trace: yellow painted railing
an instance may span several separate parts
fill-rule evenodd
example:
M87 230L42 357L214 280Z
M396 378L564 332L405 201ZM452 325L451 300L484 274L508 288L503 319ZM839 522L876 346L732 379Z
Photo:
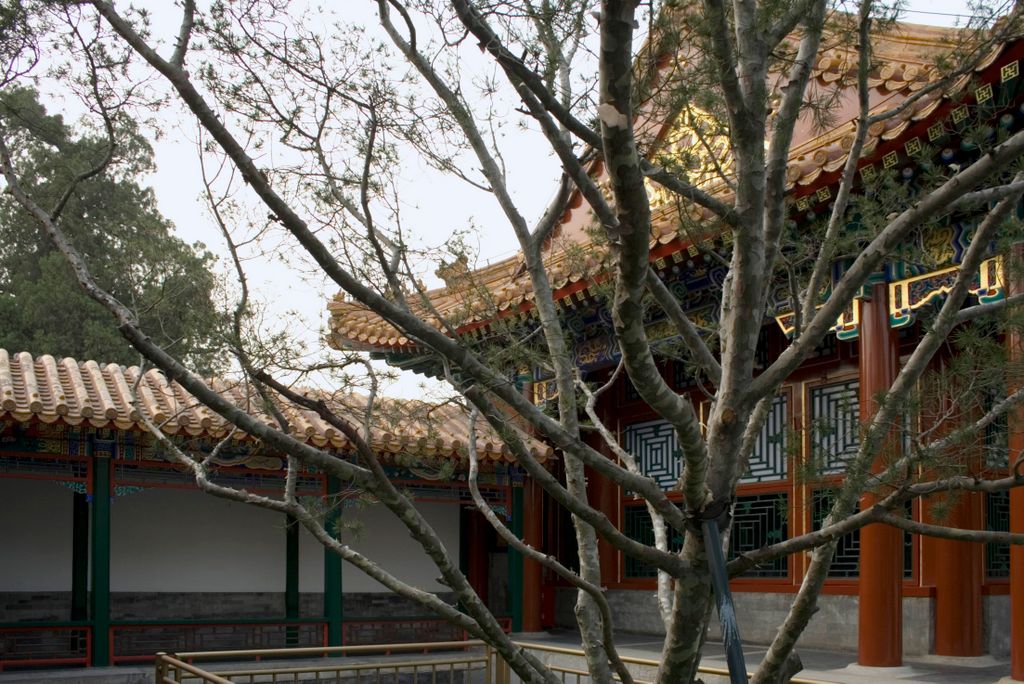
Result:
M243 684L301 682L341 682L348 679L354 683L397 684L404 682L418 684L512 684L513 678L509 666L481 641L456 641L450 642L309 648L276 649L156 654L155 684ZM587 684L590 673L580 668L584 655L582 650L529 642L515 642L518 646L532 652L560 677L563 684ZM623 656L622 661L633 670L636 684L651 684L659 664L657 660ZM698 671L704 675L728 677L727 669L702 666ZM821 680L793 678L791 684L833 684ZM294 665L277 665L283 659L293 660Z
M493 682L491 654L480 641L450 641L429 643L198 652L172 654L158 653L155 659L155 684L202 683L215 684L309 682L339 682L345 679L360 683L370 681L380 684L410 681L416 684L453 684L472 681ZM300 664L279 665L282 659L304 659Z
M635 684L651 684L659 666L659 661L654 659L622 656L621 660L627 665L632 672ZM563 684L584 684L589 681L589 672L566 664L562 664L552 658L548 658L546 664L550 670L559 674ZM585 663L583 650L528 642L515 642L519 647L541 654L577 658L581 663ZM729 671L725 668L701 666L697 669L701 674L719 676L728 679ZM835 684L826 681L794 677L790 680L791 684ZM508 670L508 665L502 661L498 665L498 680L495 684L508 684L508 674L502 682L500 669ZM653 679L644 679L638 676L638 672L650 672Z

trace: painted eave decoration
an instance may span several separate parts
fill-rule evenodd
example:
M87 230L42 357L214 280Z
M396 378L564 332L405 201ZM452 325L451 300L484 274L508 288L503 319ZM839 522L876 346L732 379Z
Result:
M870 127L859 172L865 181L882 169L907 166L924 147L940 145L960 128L968 106L987 104L1000 84L1016 85L1024 52L1024 41L1014 40L995 47L974 69L948 88L927 93L898 114ZM458 334L470 340L488 335L496 321L521 319L533 315L533 289L518 256L452 278L445 274L446 286L426 293L434 309L456 325ZM937 55L948 51L959 35L958 30L900 23L878 38L875 67L869 78L873 111L888 109L911 97L938 77L933 66ZM853 117L843 110L835 119L846 122L824 132L799 123L786 178L794 219L800 221L831 200L853 139ZM609 276L610 261L606 249L590 242L591 210L576 193L552 239L544 261L559 305L569 309L591 298ZM658 204L658 192L652 192L651 260L656 269L690 268L701 263L700 243L728 240L728 233L720 234L709 211L694 205ZM414 352L419 346L372 311L339 293L329 303L331 344L338 348L403 354ZM823 50L813 75L813 88L841 90L843 97L855 95L856 56L853 50L838 43ZM680 137L678 121L655 132L649 148L663 154ZM730 194L725 182L710 179L704 189L728 201ZM856 322L839 320L836 333L856 337ZM414 311L440 330L440 322L432 312L413 304ZM684 217L690 225L710 225L705 235L695 235L682 229ZM599 161L590 169L595 178L602 178L603 170ZM656 126L644 125L642 130L654 130Z
M0 348L0 418L23 423L61 423L122 430L145 430L142 414L170 436L221 438L230 431L227 423L174 382L169 382L159 370L149 369L139 378L139 368L41 355L35 358L27 352L11 354ZM377 398L375 406L370 444L378 454L392 461L409 457L429 459L450 458L462 461L468 459L468 419L462 408L454 403L432 404L420 401ZM293 436L306 443L346 453L353 449L346 437L314 413L283 402L279 405L288 420ZM270 415L258 409L259 401L244 383L216 377L207 383L237 406L245 408L269 425L276 425ZM361 426L367 398L359 394L319 392L315 394L339 415ZM480 421L478 425L477 452L482 460L513 463L513 456L494 431ZM522 435L535 457L542 461L553 455L551 447ZM238 441L254 439L238 432Z

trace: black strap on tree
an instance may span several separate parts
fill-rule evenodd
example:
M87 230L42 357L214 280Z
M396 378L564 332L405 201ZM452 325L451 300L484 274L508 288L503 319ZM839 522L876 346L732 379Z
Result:
M719 520L724 525L728 524L731 501L724 499L710 502L701 512L688 512L688 521L694 531L702 531L707 560L720 621L730 677L730 684L746 684L748 680L740 633L729 586L729 581L724 554L721 545Z

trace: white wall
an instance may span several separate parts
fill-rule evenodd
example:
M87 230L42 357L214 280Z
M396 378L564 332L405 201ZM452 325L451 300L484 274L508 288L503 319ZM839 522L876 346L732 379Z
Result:
M0 482L0 591L71 591L72 538L72 490L52 482L2 478Z
M113 499L111 507L111 591L198 592L283 592L285 587L285 533L283 515L244 504L226 501L198 491L167 489L152 489Z
M111 591L196 592L285 591L285 535L283 515L228 501L192 490L153 489L114 498L111 505ZM0 591L71 591L72 491L52 482L0 478ZM345 510L345 518L362 522L361 534L345 533L344 541L405 581L430 592L447 590L435 580L440 574L401 524L382 504ZM442 538L451 558L457 563L459 551L459 506L427 503L417 505ZM304 529L300 534L300 592L321 592L323 585L323 549ZM342 568L344 592L380 592L386 589L347 562Z
M421 589L438 592L450 590L436 581L440 573L399 520L381 504L375 504L362 508L347 508L344 513L345 520L359 520L362 524L361 533L343 533L342 540L399 578ZM458 566L459 550L459 505L421 502L417 507L441 538L453 562ZM347 593L387 591L384 587L349 563L343 565L343 591Z

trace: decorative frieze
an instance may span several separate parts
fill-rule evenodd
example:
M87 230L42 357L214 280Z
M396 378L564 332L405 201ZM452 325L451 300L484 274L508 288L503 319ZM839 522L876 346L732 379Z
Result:
M918 311L949 293L955 284L959 266L953 266L948 268L890 283L889 289L890 325L895 328L903 327L913 323ZM1005 296L1002 259L998 258L985 260L969 286L969 293L976 297L980 303L988 303L1001 300Z

